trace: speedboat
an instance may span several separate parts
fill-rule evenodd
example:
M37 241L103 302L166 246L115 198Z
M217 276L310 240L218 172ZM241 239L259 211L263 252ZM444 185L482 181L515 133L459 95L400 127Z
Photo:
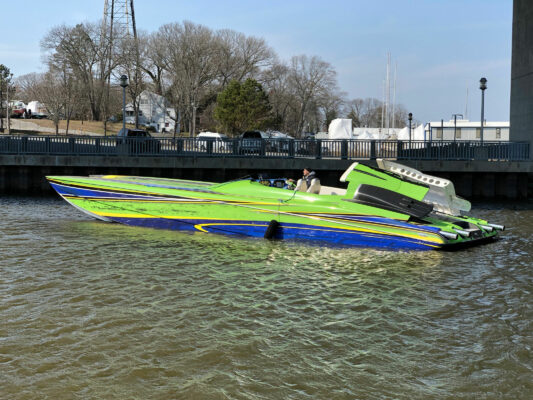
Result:
M378 169L355 162L345 171L340 180L346 188L322 186L318 183L311 188L287 190L284 179L265 179L248 177L223 183L116 175L80 176L47 176L48 181L61 197L78 209L99 220L144 227L278 239L301 240L343 246L357 246L390 249L453 249L490 241L496 238L504 226L464 215L470 210L470 203L456 195L453 183L448 180L428 175L409 167L386 160L378 160Z

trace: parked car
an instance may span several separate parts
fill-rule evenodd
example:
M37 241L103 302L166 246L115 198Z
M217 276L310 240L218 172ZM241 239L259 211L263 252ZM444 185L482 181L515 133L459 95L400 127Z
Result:
M17 118L21 118L25 116L26 112L26 104L19 100L13 100L15 101L10 101L10 117Z
M160 141L152 137L146 130L138 129L131 129L128 128L120 130L117 136L117 148L122 151L127 150L128 153L138 154L143 153L159 153L161 149L161 145Z
M28 113L29 118L34 119L44 119L48 118L48 115L44 113Z
M266 150L266 143L263 143L263 139L268 139L270 136L266 133L262 131L256 130L251 131L246 131L240 135L239 148L239 154L259 154L265 150Z
M203 151L207 150L210 143L212 143L212 150L216 152L217 151L224 151L232 149L232 144L231 140L225 134L214 132L202 132L197 135L195 143L195 148Z
M269 138L266 145L266 151L279 152L286 152L290 151L291 143L294 149L294 138L287 134L277 131L268 131Z

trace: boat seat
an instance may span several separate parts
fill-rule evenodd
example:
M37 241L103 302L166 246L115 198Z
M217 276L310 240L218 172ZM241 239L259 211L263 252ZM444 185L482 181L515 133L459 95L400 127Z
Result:
M320 193L318 194L323 195L336 195L343 196L345 195L347 191L346 189L328 186L321 186Z
M311 184L309 188L307 189L307 193L319 194L321 189L321 187L320 180L317 178L315 178L311 180Z
M303 179L299 179L296 186L295 191L299 191L316 194L319 194L321 189L320 180L317 178L315 178L311 180L311 184L308 188L306 181Z
M306 192L307 190L307 185L305 180L301 179L300 178L297 182L296 186L294 190L297 191L301 191Z

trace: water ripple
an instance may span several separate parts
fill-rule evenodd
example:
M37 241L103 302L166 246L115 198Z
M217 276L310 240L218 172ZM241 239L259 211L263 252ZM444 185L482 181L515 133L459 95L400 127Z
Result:
M289 242L276 242L135 228L91 221L71 207L55 199L0 198L0 299L0 397L12 399L54 398L203 399L450 399L493 398L526 399L533 390L532 339L532 273L533 211L485 207L474 209L475 214L510 226L500 242L455 253L386 252L367 249L334 249Z

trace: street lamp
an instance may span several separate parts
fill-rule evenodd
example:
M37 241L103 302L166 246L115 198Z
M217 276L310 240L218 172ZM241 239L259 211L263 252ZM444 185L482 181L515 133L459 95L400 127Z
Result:
M408 114L409 126L409 141L411 146L411 138L412 132L411 134L412 118L413 114L411 113Z
M487 88L487 79L483 76L480 80L480 88L482 93L481 100L481 121L480 136L481 144L483 144L483 140L484 138L483 134L484 128L484 92Z
M126 75L122 75L120 78L120 85L123 89L123 133L125 136L125 119L126 115L125 110L126 92L126 88L128 85L128 78Z

